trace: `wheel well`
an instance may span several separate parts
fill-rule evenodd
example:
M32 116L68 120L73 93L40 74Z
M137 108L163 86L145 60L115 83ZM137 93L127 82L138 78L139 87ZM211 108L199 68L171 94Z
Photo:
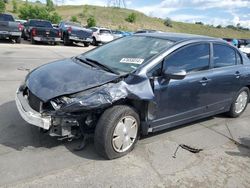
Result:
M250 85L249 85L245 87L248 87L249 91L250 89Z

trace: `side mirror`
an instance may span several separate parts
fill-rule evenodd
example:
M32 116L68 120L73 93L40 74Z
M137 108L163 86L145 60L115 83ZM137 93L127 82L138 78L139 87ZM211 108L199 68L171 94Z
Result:
M164 77L165 77L169 79L180 80L184 79L186 77L187 73L185 70L171 67L172 68L167 68L166 71L165 69L163 73Z

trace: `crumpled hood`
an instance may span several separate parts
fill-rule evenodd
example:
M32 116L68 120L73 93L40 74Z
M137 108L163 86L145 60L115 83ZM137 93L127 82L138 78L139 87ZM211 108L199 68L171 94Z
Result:
M26 80L26 84L30 91L39 98L43 101L46 102L51 99L62 95L71 94L79 92L94 87L99 86L112 81L120 76L101 70L97 69L83 63L79 63L74 60L70 59L62 60L47 64L37 68L27 75Z

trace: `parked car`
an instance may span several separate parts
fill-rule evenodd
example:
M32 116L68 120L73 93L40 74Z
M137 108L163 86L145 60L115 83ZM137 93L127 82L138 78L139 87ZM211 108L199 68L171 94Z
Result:
M16 43L21 43L21 37L22 25L20 23L16 22L12 15L8 14L0 14L0 39L6 39L15 40Z
M239 48L241 52L242 51L244 53L250 58L250 44L247 45Z
M91 27L93 28L89 28L93 31L93 37L92 35L93 40L92 44L95 46L98 46L99 44L103 44L111 41L114 40L114 35L113 37L112 32L110 29L95 27Z
M128 36L133 35L131 33L123 31L116 30L112 30L112 35L113 33L114 39L115 39Z
M139 136L184 124L213 115L227 112L232 117L239 117L247 107L249 99L250 77L250 60L236 48L219 39L192 35L155 33L135 35L118 39L105 45L75 57L44 65L34 70L28 74L23 85L18 88L16 96L17 107L23 119L29 123L48 131L50 135L66 138L74 138L87 133L94 134L94 141L97 152L109 159L117 158L125 155L132 150Z
M62 39L64 43L64 45L72 45L73 41L74 42L78 43L79 42L83 43L85 47L88 47L93 40L92 37L92 30L84 28L78 23L70 22L62 22L59 24L59 28L62 34Z
M53 28L51 22L45 20L31 19L24 24L24 28L22 36L23 36L24 40L26 40L30 39L30 40L32 44L36 44L38 42L42 42L55 44L61 41L61 31L60 33L59 29Z
M139 30L134 33L135 34L149 33L161 33L161 31L154 30L148 29L141 29L143 30Z

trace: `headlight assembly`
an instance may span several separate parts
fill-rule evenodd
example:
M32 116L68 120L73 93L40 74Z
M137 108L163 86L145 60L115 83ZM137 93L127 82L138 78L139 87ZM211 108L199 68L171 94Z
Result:
M70 103L71 99L67 97L59 97L61 98L57 98L50 101L50 103L55 110L59 110L63 105Z

